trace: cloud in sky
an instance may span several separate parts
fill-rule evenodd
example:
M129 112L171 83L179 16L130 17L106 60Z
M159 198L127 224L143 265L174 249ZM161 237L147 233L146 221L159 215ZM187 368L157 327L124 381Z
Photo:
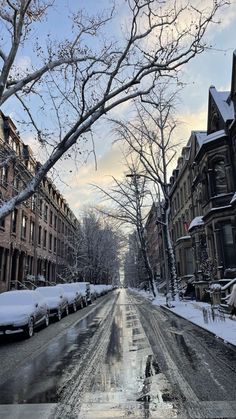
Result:
M212 25L209 30L207 38L216 50L209 51L196 58L184 67L183 78L188 84L182 96L182 103L178 118L183 122L178 134L180 138L188 140L191 130L206 129L208 90L210 85L214 84L219 90L224 90L230 86L232 56L232 52L236 45L233 37L236 21L236 2L232 2L231 6L219 12L220 24ZM98 168L96 172L91 157L86 165L80 166L78 170L75 164L67 160L63 160L57 165L58 175L55 173L55 180L60 190L65 196L72 210L76 213L85 204L98 201L98 196L88 184L96 183L104 187L111 182L110 175L121 178L123 170L122 155L118 144L112 145L112 138L105 120L95 126L95 137L98 159ZM64 14L66 9L56 5L58 12L58 21L56 20L51 30L55 32L59 31L60 36L64 35L65 29L62 25L64 21ZM128 102L113 110L111 115L115 118L127 117L130 107ZM23 56L18 58L18 64L23 72L31 64L31 59L25 50ZM81 4L94 14L101 5L98 1L95 5L94 0L81 0ZM29 143L36 152L37 158L41 160L43 153L34 140L30 137L22 140ZM108 5L109 1L101 0L102 5ZM45 29L49 30L45 21L44 23ZM124 13L120 9L120 16ZM60 179L64 179L64 184ZM200 1L191 0L200 3ZM17 111L17 107L13 113Z
M121 179L122 177L124 169L122 152L119 143L115 144L111 145L110 149L97 159L97 170L95 170L95 164L92 159L86 164L78 169L73 164L73 162L67 163L68 169L66 174L65 170L62 177L68 186L62 184L61 182L60 189L66 198L73 211L78 215L78 211L81 210L84 205L97 204L101 198L99 194L95 192L91 184L97 184L104 188L108 187L112 180L111 176Z

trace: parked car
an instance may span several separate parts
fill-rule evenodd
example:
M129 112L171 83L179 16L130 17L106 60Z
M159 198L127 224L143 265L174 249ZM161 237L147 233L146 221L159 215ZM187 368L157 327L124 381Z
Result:
M90 288L91 300L93 301L97 299L97 295L96 288L94 284L90 284Z
M107 288L108 286L104 284L96 284L95 287L96 292L99 297L106 294L108 292L108 288Z
M48 327L49 321L49 308L45 300L39 292L28 290L16 290L5 292L0 294L0 334L6 334L10 332L17 331L23 332L25 336L29 338L33 336L35 328L43 324Z
M84 305L86 306L93 301L91 301L91 296L90 283L88 282L77 282L73 283L78 287L78 289L82 296Z
M82 294L76 284L72 283L64 283L62 284L58 284L57 286L61 287L63 290L64 294L66 297L68 301L69 310L72 312L76 312L78 308L83 308L83 299Z
M40 292L41 295L45 298L47 303L49 307L49 316L51 317L55 317L60 321L63 315L63 314L68 315L69 313L68 301L65 295L62 287L56 286L46 286L44 287L40 287L36 288L36 291Z

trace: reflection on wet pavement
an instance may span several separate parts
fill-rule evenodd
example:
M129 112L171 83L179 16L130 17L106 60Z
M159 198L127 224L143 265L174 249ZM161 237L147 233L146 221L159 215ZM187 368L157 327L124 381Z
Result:
M134 306L130 304L130 300L125 291L122 290L116 305L116 310L114 319L112 325L110 339L104 361L101 365L92 385L87 393L85 393L81 401L82 403L79 418L84 419L117 418L168 418L177 417L177 410L171 388L165 376L161 373L158 365L154 358L151 348L139 320Z
M42 353L30 360L16 371L13 378L3 383L0 387L0 405L9 404L38 403L54 403L58 401L57 390L63 383L65 372L68 375L78 361L84 351L86 351L87 343L98 328L103 318L97 315L100 314L100 308L97 308L90 314L73 326L69 328L67 332L52 341Z

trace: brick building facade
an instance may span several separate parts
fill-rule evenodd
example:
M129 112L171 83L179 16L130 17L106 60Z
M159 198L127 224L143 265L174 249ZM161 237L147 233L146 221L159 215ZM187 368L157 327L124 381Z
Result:
M49 178L45 177L36 193L24 203L16 207L14 211L1 222L0 229L0 292L14 288L19 288L24 284L28 286L48 282L56 282L65 267L72 263L76 249L75 245L78 222L65 200ZM0 198L2 202L13 196L27 185L37 169L39 163L34 160L30 148L22 142L11 119L0 112Z

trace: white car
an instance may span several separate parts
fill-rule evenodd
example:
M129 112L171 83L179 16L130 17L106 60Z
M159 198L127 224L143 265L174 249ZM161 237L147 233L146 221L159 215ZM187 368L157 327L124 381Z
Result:
M0 334L7 334L14 331L23 331L24 335L29 338L33 336L36 327L42 324L48 327L49 321L49 308L44 298L37 292L29 290L13 290L15 291L10 291L0 294Z
M95 287L96 292L99 297L106 294L108 292L107 287L105 284L96 284Z
M41 295L45 298L47 303L49 307L49 316L51 317L55 317L60 321L62 317L63 314L69 315L68 301L65 295L64 294L63 288L59 286L45 286L36 288L36 291L40 292Z
M91 300L95 300L97 299L97 295L96 288L94 284L90 284L90 288Z
M60 287L63 289L64 294L66 297L68 301L69 310L73 312L76 312L78 308L83 308L83 299L78 287L73 283L64 283L62 284L58 284L57 287L59 286Z

